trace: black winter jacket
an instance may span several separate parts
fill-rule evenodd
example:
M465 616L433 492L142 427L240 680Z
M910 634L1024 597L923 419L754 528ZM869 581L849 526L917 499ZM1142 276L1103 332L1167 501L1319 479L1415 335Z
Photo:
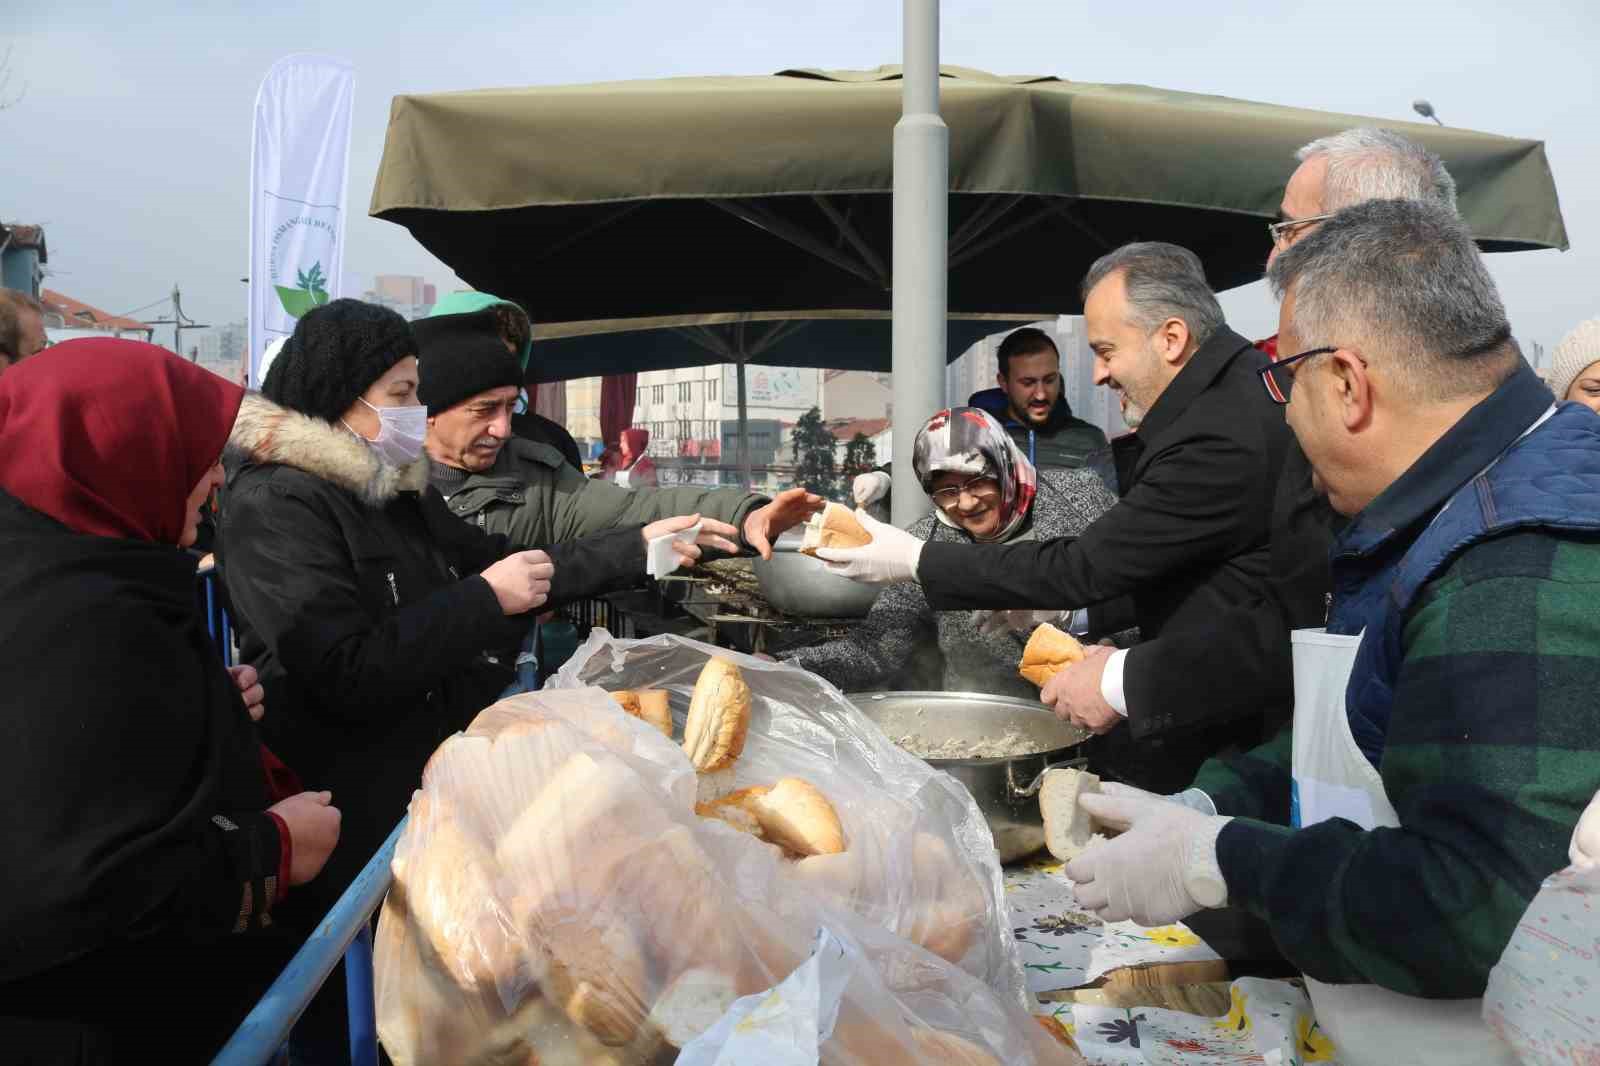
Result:
M1022 423L1010 415L1009 399L1003 389L992 388L973 393L969 399L969 405L981 408L994 416L1036 468L1052 468L1073 469L1083 467L1090 456L1107 445L1107 438L1100 428L1074 415L1064 395L1058 396L1057 402L1045 424L1038 427Z
M1261 708L1281 705L1292 688L1289 644L1275 592L1270 546L1273 510L1291 437L1280 408L1269 401L1256 373L1267 357L1224 326L1203 344L1152 407L1136 435L1118 440L1118 450L1132 452L1120 502L1079 538L975 549L929 543L918 566L929 601L937 607L1083 607L1131 593L1143 640L1128 655L1124 678L1130 720L1097 742L1105 770L1142 787L1169 792L1186 786L1208 754L1259 742L1267 728ZM1248 653L1165 655L1164 646L1206 639L1215 620L1227 616L1246 628Z
M316 884L318 897L300 917L314 922L358 872L400 819L431 752L495 699L512 677L512 651L528 629L532 616L505 617L489 584L476 574L508 552L505 541L451 515L439 494L426 486L427 460L400 469L382 464L368 448L342 428L280 408L252 394L241 409L226 457L230 478L219 527L220 566L234 607L242 659L258 668L267 691L267 713L261 725L271 747L313 789L330 789L343 814L340 845ZM635 526L548 548L556 567L549 606L632 584L644 575L644 543Z
M255 729L210 637L196 600L195 558L177 547L77 533L0 491L0 657L0 701L6 728L0 766L11 799L0 817L0 1061L16 1063L208 1062L287 961L295 946L273 928L282 856Z

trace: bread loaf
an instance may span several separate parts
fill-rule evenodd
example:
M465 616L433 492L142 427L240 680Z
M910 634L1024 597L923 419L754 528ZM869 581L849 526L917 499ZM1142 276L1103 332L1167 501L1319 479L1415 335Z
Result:
M484 846L443 806L420 791L413 798L410 811L418 833L394 864L395 889L390 890L402 900L430 952L468 997L515 979L522 965L521 946L506 936L498 911L498 865Z
M559 1005L573 1022L585 1027L607 1046L623 1046L633 1042L648 1011L645 1001L647 974L644 959L630 931L615 922L599 927L582 920L555 925L541 931L547 957L547 968L544 986L546 996Z
M793 776L781 779L769 789L751 798L749 808L760 824L764 837L795 856L812 856L838 853L845 850L843 830L835 809L822 793L808 782Z
M578 751L549 776L534 802L519 816L498 842L496 856L515 898L519 921L557 919L605 900L614 888L616 873L638 849L639 843L665 830L672 823L657 794L646 788L633 771L616 756Z
M963 1038L947 1032L924 1028L914 1028L912 1032L912 1038L924 1062L944 1066L1000 1066L999 1060L993 1055Z
M803 541L799 551L803 554L815 556L817 548L851 548L864 546L871 542L871 537L851 510L840 504L829 502L822 511L814 515L805 526Z
M1075 638L1047 622L1036 627L1025 647L1019 669L1020 676L1041 688L1060 670L1071 663L1080 661L1086 656L1083 647Z
M760 839L766 838L758 815L754 808L754 800L770 791L766 786L754 786L733 792L709 802L698 802L695 807L696 814L702 817L714 818Z
M1078 804L1081 795L1099 792L1100 779L1094 774L1070 768L1046 770L1038 795L1046 836L1046 847L1055 858L1064 862L1071 861L1095 840L1104 838L1098 832L1099 827L1090 814Z
M695 968L684 971L666 987L651 1009L649 1016L650 1023L658 1027L668 1042L679 1049L712 1027L727 1011L740 995L731 976L718 970Z
M698 772L713 772L730 766L743 750L749 726L751 697L749 689L736 665L726 659L715 657L710 659L700 673L693 691L686 721L683 747Z
M985 927L989 912L985 892L973 873L960 864L942 839L930 833L916 834L911 852L917 897L928 902L905 925L903 935L950 962L959 964Z
M673 726L669 705L669 694L663 690L642 689L638 690L621 690L611 693L612 698L618 702L626 713L655 727L670 739L673 733Z

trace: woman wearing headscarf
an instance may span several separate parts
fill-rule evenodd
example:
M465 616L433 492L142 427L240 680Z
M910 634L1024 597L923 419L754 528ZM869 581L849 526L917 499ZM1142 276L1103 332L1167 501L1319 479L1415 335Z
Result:
M69 341L7 373L0 385L0 674L6 729L0 764L8 795L0 825L0 1060L31 1063L202 1062L210 1059L287 960L293 946L273 934L271 916L289 889L315 876L338 838L339 814L326 793L301 793L278 802L247 707L260 691L243 696L212 643L196 596L196 560L181 548L193 543L200 505L222 481L219 460L244 390L153 345L108 338Z
M639 427L632 427L622 431L620 435L620 446L617 468L611 478L619 485L633 489L658 487L659 483L655 465L647 453L650 436L649 430Z
M1089 470L1036 470L994 417L979 408L962 407L937 412L918 433L912 457L917 477L936 509L909 528L913 535L928 542L1001 543L1077 535L1116 502L1101 480ZM845 638L785 654L782 659L814 672L845 692L866 690L893 677L920 649L935 644L939 654L938 676L919 681L923 687L952 691L972 691L1037 700L1038 691L1017 675L1017 664L1028 633L980 631L980 611L933 611L916 583L886 586L862 622Z
M273 749L312 787L330 789L343 800L343 841L317 886L283 916L297 931L310 932L403 816L429 756L512 683L517 646L533 617L529 612L635 584L645 573L645 538L660 525L622 527L538 550L508 553L507 540L456 518L428 482L425 409L419 402L415 337L401 315L377 305L342 298L302 316L263 383L263 394L246 397L229 444L229 484L219 524L218 560L234 607L242 659L257 668L274 709L263 725ZM343 1047L342 979L327 984L297 1031L291 1054L314 1062L318 1051Z

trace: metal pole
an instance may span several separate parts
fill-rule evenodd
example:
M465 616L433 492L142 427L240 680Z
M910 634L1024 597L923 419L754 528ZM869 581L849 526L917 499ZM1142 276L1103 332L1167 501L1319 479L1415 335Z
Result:
M737 412L740 474L742 486L747 492L751 485L752 477L748 430L747 392L746 379L746 363L742 360L736 363Z
M903 113L894 130L892 346L893 393L892 522L903 529L929 510L931 503L918 483L911 461L916 433L927 417L944 405L943 382L946 358L949 131L939 114L939 0L904 0Z

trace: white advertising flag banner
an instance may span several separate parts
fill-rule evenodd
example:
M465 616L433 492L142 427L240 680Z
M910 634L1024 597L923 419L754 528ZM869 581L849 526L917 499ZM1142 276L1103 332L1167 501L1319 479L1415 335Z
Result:
M292 332L297 319L311 309L338 297L342 286L347 174L354 80L353 67L340 59L296 54L275 62L260 86L254 108L250 216L250 298L248 351L250 388L259 388L265 372L261 358L269 345Z

